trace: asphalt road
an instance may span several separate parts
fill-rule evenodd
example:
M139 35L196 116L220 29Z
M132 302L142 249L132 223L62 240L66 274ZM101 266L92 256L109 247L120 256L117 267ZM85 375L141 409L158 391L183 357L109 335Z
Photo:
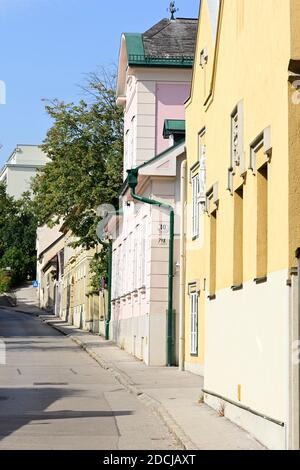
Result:
M149 450L176 449L176 445L166 428L156 416L136 398L125 390L108 372L104 370L73 342L33 316L15 312L9 309L0 308L0 361L3 342L6 350L6 365L0 364L0 450L34 449L75 449L84 450L88 449L103 450L145 449Z

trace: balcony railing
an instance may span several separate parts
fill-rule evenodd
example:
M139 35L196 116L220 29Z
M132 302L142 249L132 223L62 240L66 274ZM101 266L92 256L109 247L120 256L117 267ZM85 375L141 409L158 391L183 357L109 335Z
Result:
M193 67L194 58L190 56L166 57L161 57L141 55L131 54L129 56L129 64L132 65L140 65L140 66L144 65L149 66L166 66L173 67L171 66L180 67Z

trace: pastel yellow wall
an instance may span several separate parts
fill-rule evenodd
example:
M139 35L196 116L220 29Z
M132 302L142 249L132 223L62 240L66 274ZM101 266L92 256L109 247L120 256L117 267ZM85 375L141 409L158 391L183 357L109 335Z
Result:
M204 226L204 217L202 213L200 215L200 235L198 240L192 240L191 214L192 208L192 188L190 182L190 168L197 162L198 156L198 134L206 124L205 110L203 104L209 92L213 65L214 43L206 0L202 0L200 7L199 15L202 21L198 27L197 43L196 47L191 96L187 103L186 110L186 135L188 183L187 194L187 209L186 213L187 221L186 271L186 309L185 335L186 339L185 348L185 363L193 366L200 365L199 371L203 370L204 360L205 338L205 318L204 314L205 294L203 290L203 280L205 277L205 260L203 248L205 239ZM202 281L198 307L198 356L194 357L190 355L190 299L188 293L189 282ZM200 54L204 46L207 50L208 54L208 64L203 70L200 65Z
M271 125L271 142L273 149L272 160L269 166L269 223L268 272L275 272L288 267L288 213L287 209L288 187L288 167L287 163L288 141L287 72L287 67L289 60L289 9L286 2L271 0L240 1L224 2L218 49L215 83L212 101L206 112L207 132L207 188L218 181L220 201L218 215L218 232L221 236L218 241L217 290L230 287L233 283L233 198L227 190L227 170L230 165L230 116L237 103L243 99L244 111L244 148L245 168L249 166L250 143L267 127ZM257 177L248 170L244 190L244 281L253 280L256 276L256 213L254 204L256 191ZM236 190L243 180L238 174L233 181ZM269 18L272 10L272 22Z
M186 282L198 281L200 287L199 318L199 358L189 357L189 299L186 295L186 363L191 364L205 364L205 388L281 421L287 420L287 370L288 293L287 280L289 276L289 268L295 264L294 250L300 243L299 204L300 156L300 106L291 105L292 88L288 81L290 59L300 60L299 3L294 0L222 0L213 70L212 69L214 46L208 22L206 0L202 0L191 98L186 106L188 171L197 160L198 132L206 127L206 191L215 185L218 189L217 216L216 299L208 300L210 280L210 215L202 215L202 235L198 242L191 241L191 186L188 187L187 214L187 251ZM228 170L231 165L231 114L239 102L243 104L243 143L241 167L236 167L233 182L233 191L243 186L243 289L233 292L234 274L234 197L228 189ZM270 151L267 155L262 148L256 155L257 170L264 165L268 167L267 222L267 282L258 285L253 281L263 273L257 258L257 235L259 175L250 169L250 144L266 129L270 129ZM209 58L205 74L199 63L200 52L205 46L208 50ZM272 446L283 446L282 436L275 432L265 439ZM260 216L262 222L267 209L264 204ZM212 74L212 80L207 82L207 76Z

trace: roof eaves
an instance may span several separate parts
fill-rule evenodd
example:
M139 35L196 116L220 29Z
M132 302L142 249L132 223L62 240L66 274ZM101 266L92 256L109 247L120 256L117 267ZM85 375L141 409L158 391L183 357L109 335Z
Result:
M130 66L141 67L145 67L176 68L192 68L194 61L194 57L169 57L171 58L163 57L158 57L141 55L137 55L131 54L128 58L128 63Z

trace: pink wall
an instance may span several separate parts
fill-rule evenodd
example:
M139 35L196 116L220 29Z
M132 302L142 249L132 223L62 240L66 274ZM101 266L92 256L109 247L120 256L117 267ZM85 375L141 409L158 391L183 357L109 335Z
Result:
M165 119L185 119L185 113L184 102L189 98L190 84L157 84L156 87L156 155L167 149L169 147L169 143L168 139L164 139L162 134Z

